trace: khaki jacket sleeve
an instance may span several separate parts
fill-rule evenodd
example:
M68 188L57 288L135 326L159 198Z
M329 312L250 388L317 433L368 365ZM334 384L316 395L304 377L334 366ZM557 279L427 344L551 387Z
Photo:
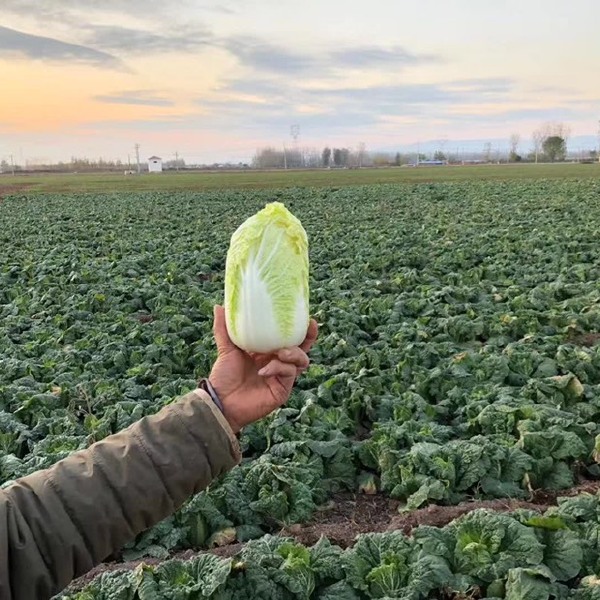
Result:
M40 600L48 598L65 588L72 579L86 572L140 533L178 509L188 497L207 487L215 477L236 465L241 459L238 442L223 416L204 391L197 389L153 415L143 418L126 429L72 455L50 467L18 480L0 492L0 600Z

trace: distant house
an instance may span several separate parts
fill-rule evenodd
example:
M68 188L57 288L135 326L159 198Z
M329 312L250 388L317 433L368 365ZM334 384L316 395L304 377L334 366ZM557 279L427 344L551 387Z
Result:
M430 166L442 166L448 164L448 161L444 160L420 160L418 164L421 166L421 165Z
M162 172L162 159L159 157L155 156L151 156L148 160L148 169L150 173L158 173Z

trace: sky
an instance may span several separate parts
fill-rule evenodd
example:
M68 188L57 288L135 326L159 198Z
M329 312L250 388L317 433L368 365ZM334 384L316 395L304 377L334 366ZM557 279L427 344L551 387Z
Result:
M168 161L177 153L188 162L247 161L260 147L291 145L291 125L299 126L299 145L311 147L366 145L367 150L391 150L433 140L457 145L464 141L507 140L513 132L521 135L521 152L530 150L532 131L547 121L567 123L574 141L586 135L595 144L600 116L600 78L598 74L600 3L596 0L423 0L408 2L397 0L219 0L0 0L0 159L13 155L16 162L46 162L81 157L127 160L134 157L137 142L142 160L154 154Z

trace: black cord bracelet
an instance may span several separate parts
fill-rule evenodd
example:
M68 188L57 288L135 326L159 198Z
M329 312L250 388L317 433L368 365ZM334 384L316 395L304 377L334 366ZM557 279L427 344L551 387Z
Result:
M219 409L224 414L224 409L220 399L214 388L208 379L205 378L200 380L199 387L208 393L208 394Z

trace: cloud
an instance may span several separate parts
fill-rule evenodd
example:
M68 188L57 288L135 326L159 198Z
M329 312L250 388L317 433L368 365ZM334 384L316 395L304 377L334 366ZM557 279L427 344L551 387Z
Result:
M209 30L201 25L181 27L174 29L167 29L163 31L155 31L129 28L117 25L86 25L84 29L86 42L113 52L133 53L188 52L207 47L214 42L213 37Z
M516 86L516 81L510 78L476 78L455 80L447 83L442 84L447 89L457 91L476 93L496 93L494 94L513 92Z
M285 90L289 90L290 86L285 84L279 80L259 79L254 77L249 79L241 79L230 81L225 83L224 88L225 92L230 92L258 96L271 97L281 95Z
M363 104L367 107L386 107L395 111L403 105L428 104L437 104L458 101L466 97L463 93L445 89L438 84L393 84L391 85L377 85L366 87L355 87L320 89L314 89L308 90L312 95L323 98L329 98L334 101L358 104Z
M423 109L442 110L446 107L472 103L479 104L504 100L515 83L509 79L473 79L441 83L417 84L388 84L363 87L315 88L306 90L313 98L323 102L328 102L335 106L354 106L366 111L391 115L422 114Z
M82 45L64 42L53 38L31 34L0 26L0 55L6 55L53 61L73 61L96 65L116 68L123 66L120 60L112 54Z
M191 16L187 9L223 12L230 10L226 7L213 6L210 2L205 6L198 6L194 0L179 0L176 11L163 0L106 0L96 3L83 3L79 0L1 0L3 14L10 14L33 23L38 28L42 24L46 31L49 26L63 28L66 24L84 45L100 49L108 53L130 54L134 53L185 52L195 51L213 40L208 28ZM135 18L136 25L130 27L112 23L132 22L131 17Z
M243 65L259 71L281 74L292 74L309 73L314 76L332 75L336 70L352 68L365 69L383 69L396 68L430 62L440 62L436 55L415 54L400 46L388 48L374 45L369 45L338 49L323 48L300 52L278 44L274 44L253 36L239 36L222 40L221 45L232 53Z
M83 2L79 0L2 0L2 10L4 14L11 14L31 18L41 22L52 20L64 22L65 17L71 22L75 15L81 15L115 13L139 17L147 14L154 15L158 13L172 13L172 8L163 0L128 0L124 2L120 0L104 0L100 2ZM178 0L178 10L180 11L193 4L193 0Z
M114 94L100 95L93 96L94 100L105 103L161 107L169 107L175 105L172 101L157 95L154 92L146 90L136 90L132 91L126 91Z
M282 46L273 44L252 36L240 36L231 38L221 41L221 45L234 55L244 65L255 69L274 73L287 74L299 73L316 67L316 58L307 53L294 52Z
M107 53L128 54L178 52L193 52L210 46L228 51L245 67L264 73L293 75L306 74L334 77L336 72L351 68L366 69L382 69L397 68L439 60L437 56L414 53L400 46L385 47L372 44L343 48L333 42L326 42L319 48L294 48L252 35L217 36L197 18L199 13L215 12L234 14L237 9L237 3L210 0L200 3L195 0L180 0L176 11L163 0L108 0L83 6L80 0L2 0L3 12L33 21L36 25L69 26L83 44ZM135 17L136 26L116 24L122 22L131 23L131 17Z
M40 23L57 22L68 24L74 24L75 19L68 11L64 3L54 1L52 2L46 2L42 0L2 0L2 10L4 15L15 15L19 17L25 17L30 20Z
M494 117L517 84L511 78L487 78L458 80L436 84L386 84L358 87L314 87L301 78L293 85L287 77L272 75L268 77L246 77L230 81L210 99L198 99L196 104L207 111L207 115L194 117L195 121L229 129L234 127L242 131L270 131L275 139L288 139L290 123L298 123L305 135L333 135L363 132L378 128L389 128L400 119L405 123L430 122L434 118L448 123L477 122L486 123L487 115L473 113L473 107L485 107L493 120L505 117Z
M338 66L353 68L372 68L376 67L387 68L394 66L414 65L429 62L439 62L440 58L435 55L424 55L415 54L400 46L395 46L388 48L371 45L367 45L334 51L329 54L329 60Z

